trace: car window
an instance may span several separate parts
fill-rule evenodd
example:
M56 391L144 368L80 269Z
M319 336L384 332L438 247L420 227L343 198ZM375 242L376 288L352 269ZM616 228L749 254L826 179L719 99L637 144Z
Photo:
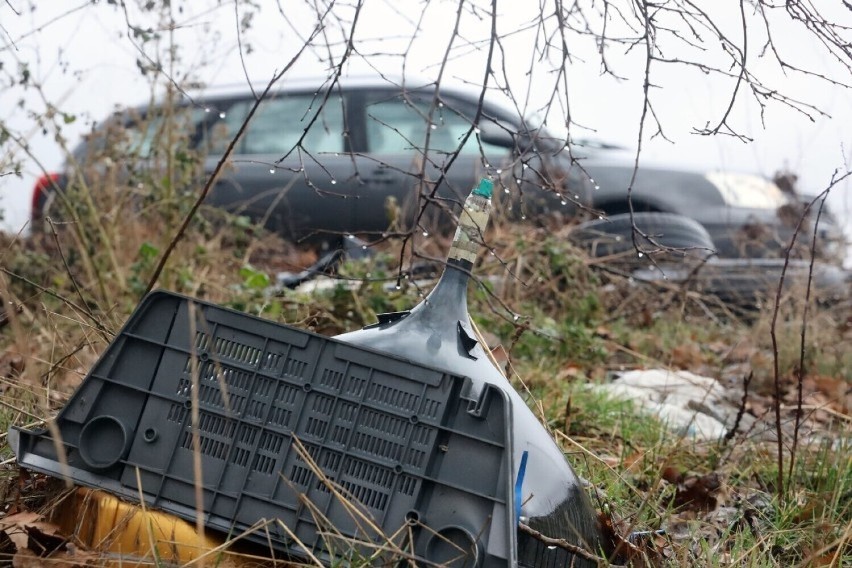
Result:
M162 152L166 146L155 141L162 141L168 136L172 137L171 153L181 146L185 148L192 145L197 126L204 118L204 110L185 107L175 107L167 118L161 109L157 108L147 111L134 110L112 117L99 129L87 137L86 153L91 156L98 152L118 150L122 155L145 159L152 158L157 151ZM171 126L171 131L167 130L167 126Z
M310 154L335 153L344 152L344 123L342 106L338 100L329 100L313 123L310 122L316 114L315 108L320 102L314 95L294 95L262 102L243 135L235 152L247 154L267 154L284 155L291 151L299 141L305 128L311 127L301 144ZM254 102L247 100L237 102L219 115L220 119L208 129L208 147L212 153L222 153L231 139L238 131Z
M423 148L427 131L431 129L429 149L447 153L456 152L466 132L470 129L471 121L454 110L443 104L435 109L430 126L428 119L431 101L419 100L407 100L400 96L375 102L366 106L366 133L369 152L377 154L388 154L409 153L418 148ZM479 142L472 134L459 152L463 154L480 154ZM506 151L487 144L483 144L485 153Z
M154 157L155 153L175 153L178 149L192 147L196 129L204 117L204 110L181 106L173 109L167 120L161 108L143 109L132 109L115 114L106 119L102 125L85 135L83 143L74 149L74 156L79 160L94 159L104 152L109 152L111 156L119 156L146 159ZM166 151L166 145L161 142L171 136L171 148ZM167 126L172 126L171 131L167 130Z

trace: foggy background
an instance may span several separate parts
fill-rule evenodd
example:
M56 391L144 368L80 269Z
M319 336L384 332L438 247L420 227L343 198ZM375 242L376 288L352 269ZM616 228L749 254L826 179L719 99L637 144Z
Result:
M27 140L32 158L7 141L2 147L0 198L3 231L25 233L34 181L44 170L60 169L64 157L50 127L45 134L37 119L52 104L64 118L61 134L72 148L81 135L117 106L145 104L152 97L152 78L141 73L136 63L154 48L128 32L128 25L158 31L157 16L128 5L126 13L114 5L50 0L31 5L13 1L0 4L0 57L3 85L0 95L0 117L13 132ZM850 164L849 126L852 122L852 103L848 87L784 70L762 51L761 28L749 28L749 62L768 85L812 107L807 116L775 102L762 109L742 87L727 123L753 141L746 143L731 135L700 136L693 131L718 124L731 100L736 78L704 73L694 67L654 64L650 98L666 137L652 137L657 125L646 121L640 163L660 163L683 168L728 169L770 176L783 168L799 174L800 190L814 195L826 188L835 172L844 173ZM317 15L308 4L260 0L258 10L247 5L213 1L171 2L175 29L159 28L161 51L172 41L179 47L172 75L212 85L245 85L248 76L258 90L291 59L316 23ZM595 139L624 146L635 154L643 101L644 50L615 45L604 53L614 76L601 73L601 60L595 40L571 36L567 75L572 137ZM434 80L449 37L458 4L440 1L403 3L366 1L355 32L356 50L344 71L354 76L384 74ZM525 114L537 113L547 103L554 88L554 61L543 61L534 50L538 2L500 2L498 33L504 36L499 64ZM445 75L446 84L481 85L490 24L487 2L465 14ZM801 26L787 25L781 17L773 38L782 56L799 67L843 81L852 79ZM326 77L330 68L326 49L309 49L279 84L301 77ZM700 2L732 39L742 35L738 2ZM834 188L828 202L849 236L852 232L852 197L848 180ZM354 10L346 3L334 8L341 20L328 20L327 39L339 55ZM852 25L852 12L838 2L819 6L829 20ZM550 109L546 123L551 130L565 135L564 101ZM31 82L41 84L44 96L13 82L20 77L21 65L26 65ZM7 166L10 152L23 161L19 178ZM707 53L708 61L727 66L724 56ZM162 75L153 89L162 93Z

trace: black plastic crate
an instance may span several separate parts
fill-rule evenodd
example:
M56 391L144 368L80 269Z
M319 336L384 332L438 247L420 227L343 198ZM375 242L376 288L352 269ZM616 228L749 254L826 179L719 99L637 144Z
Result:
M264 519L280 519L248 538L302 558L305 554L292 535L323 560L332 561L337 555L374 553L368 544L353 549L349 539L382 543L387 535L403 551L427 562L463 566L506 566L516 558L517 543L511 479L510 406L501 390L488 387L474 400L467 397L471 381L395 357L166 292L154 292L143 301L56 419L67 464L58 459L57 445L48 431L13 430L13 445L21 465L136 500L142 495L148 504L193 521L196 517L194 457L200 451L204 520L208 527L235 536ZM361 514L352 513L353 502ZM338 536L328 536L330 526Z

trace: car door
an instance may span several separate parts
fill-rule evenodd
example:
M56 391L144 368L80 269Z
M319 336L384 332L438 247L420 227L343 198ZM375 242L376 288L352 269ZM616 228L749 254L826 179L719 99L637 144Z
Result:
M242 214L291 240L330 243L354 231L355 210L352 204L360 186L347 139L347 97L343 94L333 93L324 104L322 93L307 92L281 93L262 102L235 147L229 164L210 197L210 204ZM210 128L210 155L207 166L211 171L231 137L235 135L254 103L251 97L233 100L216 108L220 120Z
M363 118L366 149L369 165L365 165L362 172L367 183L356 205L361 215L378 211L386 212L392 230L408 230L419 216L417 231L452 230L455 224L447 210L457 213L462 203L480 175L486 172L485 163L498 163L508 155L508 149L483 144L485 158L474 135L461 147L464 136L471 126L470 108L454 97L440 99L433 108L434 92L426 91L407 92L377 89L363 92L364 111ZM427 199L435 192L435 199Z

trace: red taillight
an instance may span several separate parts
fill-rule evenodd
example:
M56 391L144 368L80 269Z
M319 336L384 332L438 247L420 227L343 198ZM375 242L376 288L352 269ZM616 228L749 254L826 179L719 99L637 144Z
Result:
M59 173L47 173L39 177L36 182L33 190L31 206L31 212L35 215L40 209L40 204L42 203L46 193L59 179Z

